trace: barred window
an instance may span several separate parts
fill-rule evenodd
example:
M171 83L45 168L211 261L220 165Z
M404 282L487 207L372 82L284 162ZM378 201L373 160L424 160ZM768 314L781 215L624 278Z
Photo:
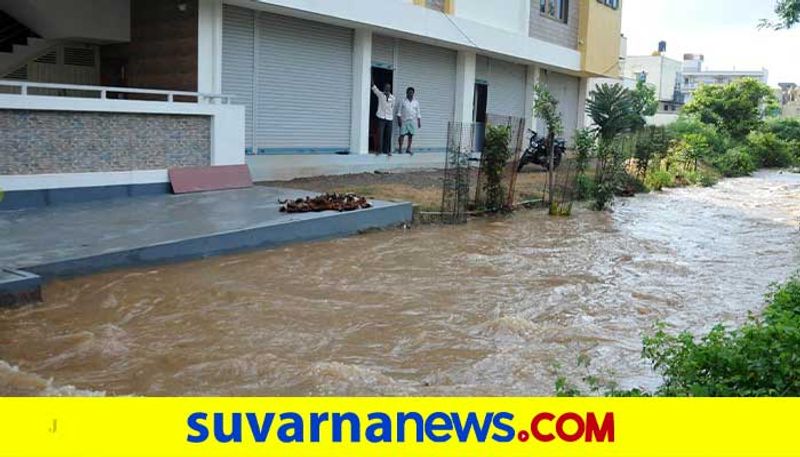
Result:
M432 9L443 12L447 12L445 10L445 0L426 0L426 7Z
M568 23L568 0L540 0L540 10L541 14L564 23Z

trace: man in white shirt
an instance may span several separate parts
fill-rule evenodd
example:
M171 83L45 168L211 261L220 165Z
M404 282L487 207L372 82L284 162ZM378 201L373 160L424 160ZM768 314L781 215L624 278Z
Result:
M379 129L379 137L381 144L380 150L383 153L391 156L391 146L393 123L393 117L395 109L395 98L391 92L391 85L387 83L384 87L384 91L382 93L373 82L372 87L372 91L376 96L378 100L378 105L376 113Z
M398 124L400 128L400 134L398 142L399 146L398 152L402 153L403 150L404 138L408 136L408 146L405 152L413 156L412 147L413 138L418 128L421 128L421 115L419 103L415 98L415 88L409 87L406 92L406 97L402 102L398 111Z

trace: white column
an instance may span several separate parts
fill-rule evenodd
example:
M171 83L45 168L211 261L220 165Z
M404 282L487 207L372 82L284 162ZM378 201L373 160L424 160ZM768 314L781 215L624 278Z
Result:
M476 65L476 53L468 51L459 51L457 59L455 110L454 117L455 122L465 122L469 123L473 121L475 83Z
M197 69L198 73L197 90L203 93L222 93L222 87L221 79L222 69L222 0L199 0L198 23L198 62Z
M372 31L356 29L354 37L353 62L353 94L351 120L351 135L350 150L352 154L367 154L369 150L369 120L372 46Z
M580 80L579 88L578 101L578 129L586 128L590 124L588 117L586 113L586 103L589 93L589 84L590 78L582 77Z
M533 111L535 101L534 90L534 86L540 82L541 71L539 65L528 65L527 69L526 92L525 97L526 123L526 129L531 129L536 130L537 126Z

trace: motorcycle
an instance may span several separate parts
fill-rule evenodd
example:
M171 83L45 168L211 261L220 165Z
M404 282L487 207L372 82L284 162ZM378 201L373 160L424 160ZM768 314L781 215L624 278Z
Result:
M526 164L533 164L540 165L549 171L549 165L547 145L547 139L544 137L539 137L535 131L529 130L531 135L528 148L524 152L520 160L517 172L521 171ZM555 142L553 162L554 169L557 169L561 162L563 157L566 153L566 141L561 138L557 138Z

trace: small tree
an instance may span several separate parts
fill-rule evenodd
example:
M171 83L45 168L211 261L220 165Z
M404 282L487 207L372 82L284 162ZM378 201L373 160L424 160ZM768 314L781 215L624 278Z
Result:
M778 17L778 21L774 21L767 19L762 19L759 25L760 29L768 28L778 30L789 29L800 22L800 0L778 0L775 7L775 12Z
M590 93L590 97L587 101L587 112L592 119L598 136L597 155L597 163L595 177L595 210L605 210L619 186L624 173L625 153L624 142L616 141L618 136L636 129L641 123L641 114L637 109L637 105L631 92L618 84L602 84Z
M554 167L554 156L555 140L556 136L563 133L563 126L561 113L557 110L559 101L554 97L546 86L542 84L538 84L534 86L535 99L534 110L535 116L541 118L545 122L548 132L547 137L548 159L548 203L552 209L554 198L554 190L555 184Z
M511 155L511 151L509 147L510 130L510 126L502 125L490 125L487 129L482 161L482 172L486 178L483 187L486 197L485 205L487 210L491 212L497 212L504 208L505 202L505 189L503 188L502 181L503 172Z
M763 112L776 104L777 100L772 90L766 84L751 78L745 78L726 85L703 85L695 92L691 101L683 107L683 113L689 115L696 115L700 121L706 124L714 125L721 131L729 135L736 140L742 140L752 131L756 130L763 125Z
M637 82L636 89L631 92L634 113L639 115L632 118L632 127L637 130L643 128L646 123L644 117L654 116L657 113L659 102L656 96L656 92L655 87L651 86L641 80Z

